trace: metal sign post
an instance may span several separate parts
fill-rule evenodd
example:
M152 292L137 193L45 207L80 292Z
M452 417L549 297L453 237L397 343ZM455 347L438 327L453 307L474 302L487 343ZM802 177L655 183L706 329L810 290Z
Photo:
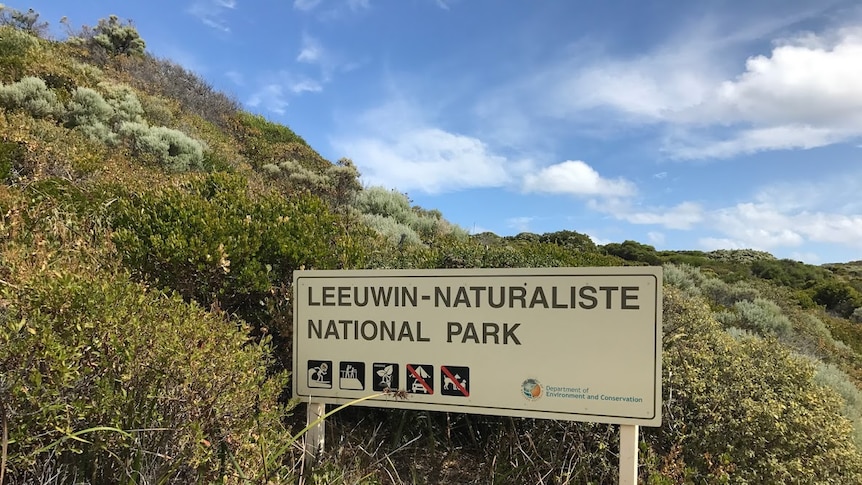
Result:
M620 425L620 441L619 464L619 485L637 485L638 454L638 437L639 427L636 425Z
M304 437L305 441L304 452L304 459L306 467L310 467L324 449L325 443L325 420L321 420L318 424L310 428ZM307 405L307 425L309 425L325 414L325 403L319 402L309 402Z

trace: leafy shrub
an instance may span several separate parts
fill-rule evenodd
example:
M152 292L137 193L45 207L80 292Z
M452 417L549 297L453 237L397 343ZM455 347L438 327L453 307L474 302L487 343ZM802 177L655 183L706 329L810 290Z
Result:
M391 218L383 216L379 214L363 214L362 219L365 223L391 243L401 246L415 244L421 244L421 240L418 234L410 227Z
M701 274L700 269L687 265L664 264L663 271L664 282L677 288L690 295L697 295L701 294L700 287L707 278Z
M31 49L38 45L38 39L33 36L9 26L0 26L0 73L2 73L2 79L9 82L19 80L25 73L27 62Z
M715 250L707 253L707 256L712 259L726 262L739 263L750 263L755 261L770 260L775 260L774 256L767 252L749 249L730 250L722 249L720 250Z
M9 111L18 110L23 110L35 118L58 117L63 113L63 108L55 93L48 88L43 80L35 77L25 77L21 81L8 85L0 86L0 106Z
M109 121L114 117L115 110L102 96L98 91L84 87L79 87L73 93L67 107L66 116L66 126L70 128L78 128L92 139L111 145L118 143L119 139Z
M2 286L0 314L0 391L4 396L4 412L13 425L9 427L8 483L25 483L39 480L40 469L73 469L79 480L95 483L121 483L131 477L146 483L169 481L213 483L224 471L223 462L229 454L254 476L262 469L261 451L284 442L286 433L279 422L285 411L276 403L287 375L268 375L268 365L272 360L268 343L250 344L241 326L174 297L166 297L120 277L103 274L87 275L56 271L36 274L17 288Z
M610 243L601 247L607 253L630 261L641 262L653 265L661 265L662 262L653 246L640 243L634 241L628 240L621 243Z
M795 288L808 288L830 276L830 272L826 269L787 259L777 260L762 259L764 260L756 260L751 263L751 273L758 277L771 280L778 284L789 286Z
M719 305L730 307L741 301L753 301L760 296L760 291L749 283L745 281L740 281L733 283L727 283L717 278L706 278L701 285L701 290L704 296Z
M738 326L753 331L763 336L789 337L793 330L792 322L782 312L781 308L772 301L761 298L757 298L752 301L743 300L735 303L733 307L734 311L721 313L721 316L717 316L723 324Z
M150 127L143 123L123 122L120 126L119 133L131 139L133 149L135 153L149 155L153 157L158 164L172 171L184 171L192 169L203 169L204 148L201 143L180 131L165 127Z
M113 55L144 55L146 44L130 21L122 22L116 15L112 15L108 18L99 20L97 25L93 30L93 37L90 39L91 43L103 49L107 52Z
M248 192L246 180L239 176L219 173L210 175L177 188L164 188L141 194L125 194L115 205L114 240L123 263L139 277L157 286L170 288L207 306L215 303L225 310L236 312L254 324L271 325L259 312L267 310L260 305L273 295L274 289L291 285L293 270L300 267L318 268L356 267L360 257L360 248L341 231L336 218L317 197L303 195L289 201L274 195L252 197Z
M197 115L219 127L229 128L233 119L237 116L241 106L236 100L216 90L205 80L193 72L170 60L160 59L148 55L146 56L122 57L117 60L121 70L130 77L130 83L139 90L175 101L182 111ZM168 125L166 121L150 118L154 124Z
M775 340L744 338L737 340L723 332L703 300L685 295L675 288L666 286L664 293L663 411L664 421L662 428L642 428L647 453L663 457L660 463L647 469L646 483L858 483L862 478L862 456L851 439L852 424L841 415L842 401L837 394L814 383L815 368L808 359L796 356Z
M857 307L850 316L849 318L852 322L857 323L862 323L862 307Z
M854 430L852 435L854 442L859 449L862 449L862 393L846 374L834 365L818 362L814 379L816 383L829 388L836 392L843 399L844 403L842 414L853 424Z
M48 22L39 22L39 13L30 8L26 13L0 4L0 26L9 26L15 29L36 37L46 37L48 30Z
M572 250L590 252L595 252L599 249L589 236L573 231L563 230L550 233L541 234L538 242L550 243L562 246Z
M817 284L810 290L813 299L817 304L825 306L827 310L832 311L847 319L854 312L855 308L862 306L862 295L848 283L836 280L830 280Z
M355 198L355 206L363 214L393 219L394 224L386 224L373 217L367 220L374 221L375 227L385 228L388 232L383 234L388 237L397 232L394 228L400 225L408 227L423 240L428 241L438 236L451 234L460 237L466 236L466 232L444 220L440 212L433 210L425 210L417 206L411 207L409 198L405 194L381 187L371 187L359 192ZM405 233L409 238L410 234Z

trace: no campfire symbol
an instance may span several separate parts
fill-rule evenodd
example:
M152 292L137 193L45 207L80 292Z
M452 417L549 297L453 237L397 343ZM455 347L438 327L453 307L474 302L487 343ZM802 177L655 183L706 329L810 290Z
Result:
M441 366L441 378L442 386L440 390L442 395L464 397L469 397L469 367L451 366Z
M408 393L432 395L434 393L433 388L433 366L424 364L409 364L406 366L407 372L407 383L406 390Z

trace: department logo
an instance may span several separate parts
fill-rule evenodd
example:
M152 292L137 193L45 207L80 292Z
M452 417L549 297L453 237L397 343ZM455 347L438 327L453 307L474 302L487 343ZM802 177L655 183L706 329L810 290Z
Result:
M522 394L525 399L532 401L538 400L542 396L543 390L541 383L536 379L530 378L523 381L522 386Z

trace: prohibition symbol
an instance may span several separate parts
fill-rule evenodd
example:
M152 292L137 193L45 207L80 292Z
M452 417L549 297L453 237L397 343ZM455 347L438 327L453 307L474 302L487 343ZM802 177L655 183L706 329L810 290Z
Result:
M442 386L440 391L442 395L464 397L469 397L469 367L449 366L441 366L441 378Z
M422 364L407 364L407 382L406 391L409 393L424 394L429 395L433 394L433 366Z

